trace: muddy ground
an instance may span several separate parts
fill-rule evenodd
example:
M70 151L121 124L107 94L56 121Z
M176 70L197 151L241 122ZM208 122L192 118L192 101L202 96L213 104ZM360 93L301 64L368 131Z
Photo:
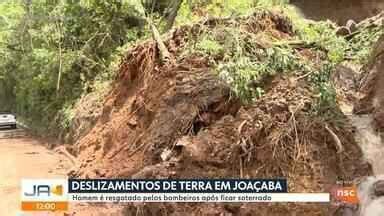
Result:
M17 215L21 214L20 204L21 184L21 179L26 178L65 178L69 168L72 166L71 162L65 156L47 148L47 143L33 137L26 135L26 133L20 130L16 131L11 131L0 129L0 157L1 161L0 166L0 195L3 199L0 203L0 215Z

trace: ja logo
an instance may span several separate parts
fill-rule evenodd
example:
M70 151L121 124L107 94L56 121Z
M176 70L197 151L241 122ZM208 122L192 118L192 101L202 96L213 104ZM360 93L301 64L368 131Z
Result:
M25 196L30 197L38 197L42 195L50 196L53 194L58 196L62 196L63 194L63 186L61 185L53 185L55 186L49 185L33 185L31 191L25 191L24 194Z
M57 211L61 210L66 211L68 208L68 194L67 190L68 182L66 179L22 179L21 184L21 211Z

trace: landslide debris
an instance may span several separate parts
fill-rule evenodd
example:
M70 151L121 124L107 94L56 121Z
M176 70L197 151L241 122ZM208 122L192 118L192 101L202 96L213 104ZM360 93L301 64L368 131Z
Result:
M250 16L224 19L210 19L191 26L184 26L174 30L164 42L176 60L165 64L160 63L156 45L151 41L144 42L131 49L123 60L114 84L104 103L102 112L97 122L90 132L68 149L81 160L69 175L73 177L174 178L288 178L290 192L329 192L338 179L353 179L371 174L371 168L362 159L362 154L353 137L353 129L334 103L335 97L327 83L329 79L329 51L315 44L297 41L296 32L290 20L279 12L259 11ZM177 204L167 203L131 205L124 207L125 215L133 215L140 211L142 215L279 215L285 214L298 215L331 215L334 209L331 205L309 204L190 204Z
M363 96L359 103L355 108L355 112L359 114L363 114L372 113L374 117L376 125L380 129L384 129L384 90L382 87L382 83L384 83L384 35L379 38L379 40L375 45L368 64L364 69L365 73L361 82L360 91L363 95Z

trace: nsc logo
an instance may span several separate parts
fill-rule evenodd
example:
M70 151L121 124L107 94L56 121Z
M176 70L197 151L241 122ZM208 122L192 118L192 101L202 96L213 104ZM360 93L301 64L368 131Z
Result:
M357 187L352 185L353 186L346 186L348 187L342 186L338 186L333 188L331 192L332 195L334 199L334 202L338 203L349 204L358 204L359 202L359 200L357 192Z
M68 198L67 194L68 190L67 186L68 186L67 180L63 179L22 179L21 203L21 207L23 211L49 211L68 210Z

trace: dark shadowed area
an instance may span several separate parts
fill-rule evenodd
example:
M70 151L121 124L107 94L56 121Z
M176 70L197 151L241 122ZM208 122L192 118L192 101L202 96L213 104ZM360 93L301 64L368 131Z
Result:
M355 21L361 21L366 18L373 16L377 14L384 9L384 1L380 0L316 0L318 1L310 0L291 0L290 2L301 10L304 15L308 18L316 20L322 20L329 19L338 23L339 24L345 24L349 19L353 19Z

